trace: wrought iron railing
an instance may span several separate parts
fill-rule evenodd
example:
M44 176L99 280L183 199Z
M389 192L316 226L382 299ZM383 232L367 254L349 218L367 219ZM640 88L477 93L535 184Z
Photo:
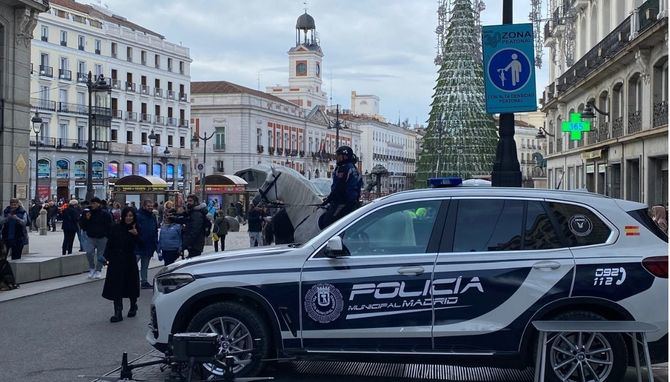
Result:
M615 119L614 119L612 123L612 136L615 138L621 137L623 135L624 125L624 119L623 117L619 117Z
M74 104L63 102L59 102L58 105L58 111L61 112L80 114L84 115L88 114L88 108L86 105L78 104Z
M653 108L653 126L654 128L668 124L668 102L666 101L655 102Z
M641 115L640 111L629 111L628 122L628 134L632 134L641 131Z
M597 133L597 140L600 141L604 141L610 138L609 128L609 124L608 123L605 119L604 117L600 117L598 122Z
M57 149L62 149L87 150L87 141L83 140L77 140L61 138L50 137L46 137L39 140L39 147L49 147ZM92 140L92 149L100 151L109 151L109 142L100 140ZM34 138L30 140L30 146L37 146Z
M72 72L69 70L59 69L59 78L60 80L64 80L71 81L72 79Z
M41 110L56 111L56 102L54 101L47 100L36 98L32 98L31 101L31 106L37 110Z
M39 67L39 75L42 76L49 77L53 77L53 67L49 66L41 65Z
M657 16L659 11L659 0L649 0L644 3L638 8L639 26L638 32L642 32L653 24L657 20Z

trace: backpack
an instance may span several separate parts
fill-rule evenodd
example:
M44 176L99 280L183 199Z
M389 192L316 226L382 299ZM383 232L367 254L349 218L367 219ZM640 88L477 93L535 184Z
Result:
M211 234L212 227L212 223L208 217L203 213L204 224L203 225L204 233L205 237L209 237Z

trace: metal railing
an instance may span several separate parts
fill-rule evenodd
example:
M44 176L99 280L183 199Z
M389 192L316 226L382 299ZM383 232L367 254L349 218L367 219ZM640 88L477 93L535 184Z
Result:
M41 110L56 111L56 103L57 102L48 100L36 98L31 98L31 106L37 110Z
M173 90L167 90L167 98L173 100L175 99L175 91Z
M58 111L61 112L80 114L87 115L88 113L88 109L86 105L78 104L74 104L63 102L58 102Z
M53 67L49 66L41 65L39 67L39 74L40 76L49 77L53 78Z
M179 122L179 127L188 127L189 125L189 121L185 119L180 119Z
M154 123L162 125L165 125L165 118L164 116L156 115L154 118Z
M87 150L87 140L78 140L50 137L45 137L39 140L39 147L49 147L57 149ZM91 141L93 151L109 151L109 142L100 140ZM36 142L33 137L30 141L30 146L36 146Z
M150 93L150 87L147 85L140 85L140 93L144 95L149 95Z
M117 109L112 111L112 117L116 119L123 119L123 111Z
M654 128L668 124L668 102L666 101L655 102L653 108L653 122L652 126Z
M126 114L126 120L129 121L137 121L137 112L129 111L127 111Z
M77 82L82 83L87 83L88 79L88 74L86 73L81 72L77 72Z
M622 136L623 135L624 127L624 118L622 117L617 117L619 118L614 119L612 123L612 134L613 138L618 138Z
M125 90L128 91L135 92L136 90L136 83L132 82L125 81Z
M170 126L177 126L177 118L172 117L168 117L167 120L167 125Z
M150 114L142 113L140 115L140 122L146 123L150 123L152 119Z
M110 83L111 83L113 89L121 89L121 81L117 79L111 79Z
M598 121L597 132L597 140L600 141L604 141L608 139L609 139L610 135L609 129L609 125L605 118L604 117L600 117Z
M657 20L657 16L659 11L659 0L649 0L644 3L638 8L639 26L638 32L642 32L653 24Z
M163 97L163 90L160 88L154 88L154 96L157 97Z
M71 81L72 79L72 72L69 70L67 70L59 69L59 78L60 80L64 80Z
M629 111L628 122L628 134L632 134L641 131L641 115L640 111Z
M187 94L183 93L180 93L179 96L179 101L183 102L187 102L188 101L188 97Z

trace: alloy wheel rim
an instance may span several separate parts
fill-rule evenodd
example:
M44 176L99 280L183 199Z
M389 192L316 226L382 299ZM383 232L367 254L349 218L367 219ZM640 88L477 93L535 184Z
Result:
M551 341L550 356L551 368L560 380L568 382L601 382L606 380L612 370L614 355L611 345L604 335L600 333L570 332L558 333Z
M225 357L231 355L235 361L235 365L233 369L233 373L237 374L245 367L252 362L253 339L249 330L240 320L232 317L218 317L209 321L201 328L200 332L209 333L217 333L219 336L219 345L215 363L206 363L202 365L209 373L220 376L224 374ZM240 355L239 352L245 352Z

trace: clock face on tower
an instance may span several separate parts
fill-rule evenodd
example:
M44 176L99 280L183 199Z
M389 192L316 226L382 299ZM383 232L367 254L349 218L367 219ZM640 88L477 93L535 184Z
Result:
M320 63L317 62L316 65L316 73L317 77L320 77Z

